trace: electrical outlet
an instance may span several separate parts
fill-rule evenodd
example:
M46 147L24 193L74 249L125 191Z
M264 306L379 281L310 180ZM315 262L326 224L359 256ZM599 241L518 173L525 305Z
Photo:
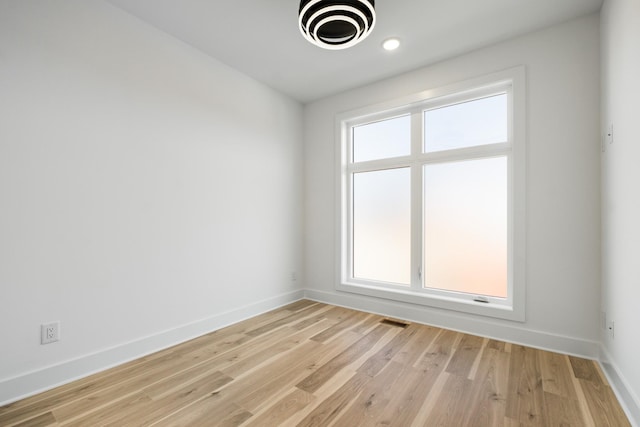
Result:
M290 274L290 278L292 282L295 282L297 280L297 276L295 271L292 271Z
M615 337L615 322L613 321L609 321L608 326L608 331L611 339L614 339Z
M60 328L60 321L54 322L41 325L41 344L48 344L59 340Z

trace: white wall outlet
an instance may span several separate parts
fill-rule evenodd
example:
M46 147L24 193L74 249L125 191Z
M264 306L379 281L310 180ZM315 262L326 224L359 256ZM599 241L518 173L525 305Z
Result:
M612 144L614 140L613 135L613 124L609 124L606 131L606 141L609 143L607 144Z
M41 325L41 344L48 344L59 340L60 330L60 321L54 322Z
M290 274L290 279L293 283L294 282L297 280L297 275L295 271L292 271Z
M610 338L613 339L615 338L615 322L613 321L609 321L608 326L608 330Z

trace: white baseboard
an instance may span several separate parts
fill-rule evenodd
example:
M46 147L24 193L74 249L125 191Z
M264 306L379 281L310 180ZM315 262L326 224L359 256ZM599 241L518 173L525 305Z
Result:
M517 324L511 325L500 323L489 318L483 319L475 317L471 319L460 315L454 312L447 312L430 309L421 306L399 303L388 300L349 294L328 292L306 289L305 297L312 300L378 314L430 325L527 346L581 357L594 360L598 360L600 353L600 344L596 342L522 328Z
M192 323L101 351L38 370L0 381L0 406L19 400L90 375L130 361L175 345L285 305L303 298L305 293L301 290L297 290L250 304Z
M633 391L616 365L613 361L605 347L601 346L600 364L612 388L631 423L635 427L640 427L640 399Z

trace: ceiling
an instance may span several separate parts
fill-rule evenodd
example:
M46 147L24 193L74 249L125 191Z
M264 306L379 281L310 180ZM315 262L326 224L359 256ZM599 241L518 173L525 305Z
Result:
M298 0L108 0L108 1L224 63L304 103L405 72L503 40L599 10L603 0L376 0L377 23L373 33L359 45L342 51L327 51L310 44L301 35L297 27ZM383 51L381 42L392 35L403 41L401 47L393 52Z

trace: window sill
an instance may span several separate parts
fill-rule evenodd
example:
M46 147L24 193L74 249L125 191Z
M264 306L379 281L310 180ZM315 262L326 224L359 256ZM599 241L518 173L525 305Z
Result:
M362 295L386 299L394 301L419 305L483 316L521 322L525 322L524 308L514 309L514 307L493 303L482 303L471 300L471 295L468 300L457 298L438 296L430 294L418 292L408 289L392 289L369 285L350 283L340 283L336 285L336 290Z

